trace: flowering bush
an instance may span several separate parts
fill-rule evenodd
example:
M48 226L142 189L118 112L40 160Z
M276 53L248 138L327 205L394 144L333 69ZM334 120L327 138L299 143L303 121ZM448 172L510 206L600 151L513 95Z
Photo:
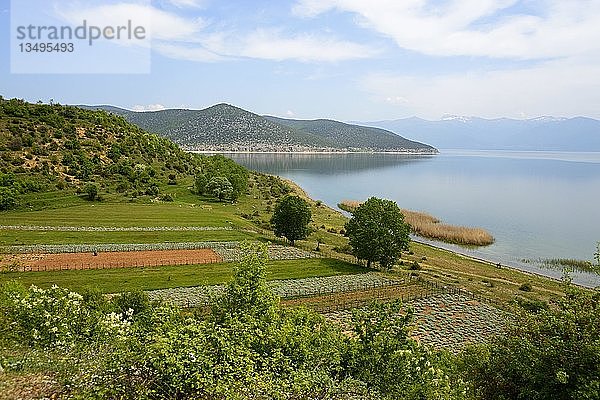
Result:
M0 305L2 312L2 327L6 334L18 339L21 343L34 347L48 348L61 347L68 347L98 339L99 337L110 338L117 338L127 335L133 320L133 309L128 309L123 312L108 311L90 301L85 301L82 295L54 285L48 289L42 289L33 285L27 290L13 283L2 285ZM118 295L113 302L118 302Z

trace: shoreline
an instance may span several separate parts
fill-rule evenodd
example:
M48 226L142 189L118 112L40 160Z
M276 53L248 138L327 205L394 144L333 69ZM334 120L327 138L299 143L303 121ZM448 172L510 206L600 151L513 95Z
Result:
M333 154L383 154L406 155L417 155L430 156L439 155L440 151L434 152L426 152L404 151L349 151L345 150L335 151L266 151L236 151L228 150L230 151L210 150L195 150L185 149L185 151L196 154L300 154L304 155Z
M411 237L411 241L419 244L450 253L457 256L489 265L499 269L507 269L526 275L550 280L557 283L561 283L563 279L540 272L529 271L514 265L508 264L504 262L500 262L459 251L445 247L443 242L437 243L434 240L425 238L412 234ZM316 201L298 184L292 180L278 175L273 175L281 179L285 182L291 185L304 196L312 202ZM347 217L340 208L335 208L325 203L322 204L328 208L328 209L345 217ZM595 286L582 284L582 283L570 282L574 285L582 288L594 290Z
M509 264L498 263L491 260L472 255L466 254L427 242L423 241L418 238L411 238L411 241L418 243L422 245L437 249L438 250L445 251L463 258L476 261L482 263L484 263L499 269L509 269L514 271L520 273L554 281L554 282L561 283L562 279L536 272L524 270ZM589 286L574 282L570 284L586 289L593 289L596 287ZM497 265L500 264L500 267Z

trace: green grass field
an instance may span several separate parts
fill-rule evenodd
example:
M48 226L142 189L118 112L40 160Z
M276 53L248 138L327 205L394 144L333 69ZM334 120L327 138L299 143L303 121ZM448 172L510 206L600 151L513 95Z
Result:
M54 226L164 226L228 226L232 224L241 227L252 227L251 223L236 214L236 205L216 202L202 202L202 205L173 202L169 203L142 204L136 203L116 203L102 202L88 203L54 209L47 209L35 211L24 211L2 212L1 217L2 225L31 225Z
M105 293L112 293L136 290L149 290L167 288L220 284L227 282L233 275L234 263L216 263L210 264L154 267L148 268L133 268L94 270L80 270L45 272L9 273L0 273L0 283L15 280L21 282L26 286L33 285L41 287L49 287L54 284L77 291L87 288L96 288ZM343 261L331 259L317 258L313 259L269 261L267 271L269 280L306 278L307 277L342 275L368 272L366 269Z
M66 231L33 231L11 230L0 230L0 246L46 244L94 244L117 243L152 243L175 242L220 241L240 241L260 238L259 235L251 232L232 230L188 231L159 231L141 232L137 231L127 232L106 232L96 231L88 232Z

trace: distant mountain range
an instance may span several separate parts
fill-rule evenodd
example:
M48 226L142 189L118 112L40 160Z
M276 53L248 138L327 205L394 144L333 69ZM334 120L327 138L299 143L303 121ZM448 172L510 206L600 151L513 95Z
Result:
M293 120L260 115L226 104L219 104L202 110L171 109L151 112L137 112L106 105L94 106L78 106L87 109L101 109L121 116L145 130L168 138L189 150L220 151L382 151L428 153L437 153L434 147L407 139L384 129L354 125L330 120Z
M520 120L504 118L494 119L487 119L472 117L448 116L438 121L430 121L414 117L402 119L370 122L355 122L358 124L382 128L411 138L418 141L428 143L440 149L507 150L538 151L600 151L600 121L586 117L566 118L542 117L524 120Z

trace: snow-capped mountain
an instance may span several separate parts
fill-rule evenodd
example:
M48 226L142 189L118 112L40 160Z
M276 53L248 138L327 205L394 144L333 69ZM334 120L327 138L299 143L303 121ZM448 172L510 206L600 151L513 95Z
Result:
M441 120L431 121L414 117L402 119L370 122L360 122L361 125L380 127L421 142L429 144L439 149L463 149L549 151L600 151L600 121L584 117L567 118L544 116L523 120L505 118L491 119L450 115L446 115Z

